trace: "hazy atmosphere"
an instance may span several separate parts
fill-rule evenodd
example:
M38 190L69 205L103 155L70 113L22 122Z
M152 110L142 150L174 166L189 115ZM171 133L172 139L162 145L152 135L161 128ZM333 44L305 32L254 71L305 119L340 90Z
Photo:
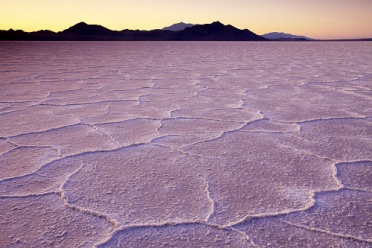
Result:
M157 1L147 0L130 1L106 0L88 0L74 1L38 0L34 1L22 0L3 0L0 5L0 29L4 30L13 29L21 29L25 31L34 31L45 29L56 31L60 31L82 21L92 24L99 24L114 30L131 29L140 29L147 30L161 28L181 21L196 24L204 24L219 21L225 24L230 24L241 29L247 28L258 34L262 34L277 31L303 35L314 38L322 39L355 38L372 38L372 16L370 12L372 8L372 0L315 0L311 1L299 0L262 0L258 1L246 0L234 0L230 1L218 0L191 0L187 1L173 0L161 0Z

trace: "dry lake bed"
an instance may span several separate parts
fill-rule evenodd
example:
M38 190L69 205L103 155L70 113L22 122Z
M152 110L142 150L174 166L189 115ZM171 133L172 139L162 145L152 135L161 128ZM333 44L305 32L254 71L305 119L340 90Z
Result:
M372 247L372 42L0 42L0 247L260 247Z

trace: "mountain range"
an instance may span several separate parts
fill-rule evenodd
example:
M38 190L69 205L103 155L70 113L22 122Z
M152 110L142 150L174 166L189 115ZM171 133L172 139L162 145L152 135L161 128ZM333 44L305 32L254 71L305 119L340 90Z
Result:
M164 28L147 31L141 30L131 30L127 29L119 31L114 31L99 25L92 25L81 22L61 32L55 32L47 30L43 30L32 32L27 32L20 30L0 30L0 40L17 40L72 41L268 41L309 41L316 40L305 36L300 36L286 33L276 32L268 33L260 36L247 29L242 30L230 25L225 25L217 21L210 24L206 24L200 25L180 22ZM322 40L325 41L372 41L372 38L367 38L363 39L344 39Z
M196 25L180 23L166 28L147 31L137 30L130 30L126 29L121 31L114 31L99 25L91 25L81 22L61 32L55 32L44 30L33 32L25 32L21 30L16 30L0 31L0 40L57 40L80 41L78 40L90 41L94 40L99 41L265 41L266 39L254 33L247 29L241 30L229 25L225 25L217 21L210 24Z
M272 33L267 33L261 36L269 40L312 40L314 39L304 36L302 36L285 33L279 32L270 32Z
M279 32L270 32L272 33L267 33L263 35L259 35L269 40L274 40L278 41L291 40L297 41L306 40L314 40L314 39L304 36L295 35L287 33ZM195 26L195 24L180 22L167 27L162 28L162 30L176 31L180 31L186 29L184 28Z

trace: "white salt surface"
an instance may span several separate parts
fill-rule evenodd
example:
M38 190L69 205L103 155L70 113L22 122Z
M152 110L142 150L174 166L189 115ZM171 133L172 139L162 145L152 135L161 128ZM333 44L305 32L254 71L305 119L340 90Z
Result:
M11 42L0 42L0 247L372 247L372 43L356 42L339 43L241 42Z

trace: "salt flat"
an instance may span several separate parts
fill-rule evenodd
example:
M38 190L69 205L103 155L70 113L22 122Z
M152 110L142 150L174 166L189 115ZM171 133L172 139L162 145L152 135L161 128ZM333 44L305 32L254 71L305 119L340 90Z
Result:
M345 247L372 247L372 43L364 42L260 42L11 42L0 42L0 247Z

